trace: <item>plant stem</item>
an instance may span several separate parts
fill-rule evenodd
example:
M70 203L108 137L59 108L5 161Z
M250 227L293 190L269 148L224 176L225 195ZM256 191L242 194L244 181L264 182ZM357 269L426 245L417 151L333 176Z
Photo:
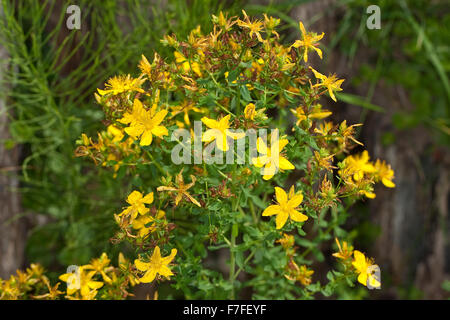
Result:
M146 151L146 153L149 157L152 162L163 175L166 175L166 173L163 169L158 162L156 162L154 158L150 152L148 151Z
M232 227L231 230L230 254L230 265L229 280L231 284L231 290L230 299L233 300L235 299L235 291L234 287L235 273L235 255L234 250L236 242L236 238L237 236L234 232L235 227Z

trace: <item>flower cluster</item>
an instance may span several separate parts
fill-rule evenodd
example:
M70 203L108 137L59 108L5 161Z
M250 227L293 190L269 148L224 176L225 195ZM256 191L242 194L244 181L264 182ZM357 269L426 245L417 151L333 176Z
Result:
M263 19L251 18L244 11L242 17L228 17L222 13L212 17L213 30L206 34L198 27L182 42L174 35L166 35L161 42L173 52L165 58L154 52L151 62L143 54L138 65L140 72L136 77L129 75L112 77L94 96L103 109L109 127L99 135L97 144L83 134L76 152L77 156L89 156L98 164L113 167L134 182L127 186L126 205L113 216L119 229L112 242L128 241L136 249L134 259L125 269L110 267L106 255L79 269L80 281L78 286L68 286L66 297L71 298L126 297L122 284L173 282L173 287L183 292L186 298L236 298L244 286L239 275L246 273L255 298L312 298L318 291L330 296L341 278L350 281L354 275L361 284L379 288L381 282L372 273L373 262L344 242L335 256L344 262L344 272L334 271L327 276L330 281L326 286L313 282L313 264L324 260L320 245L332 239L332 234L345 237L347 233L342 227L349 214L346 207L363 197L374 198L373 185L379 181L389 188L394 187L394 171L383 161L370 162L367 151L355 155L352 149L363 146L357 139L356 127L362 124L347 125L346 121L336 124L325 120L333 114L326 103L328 95L335 102L344 80L333 74L325 76L307 64L309 55L316 54L322 59L319 40L325 35L307 31L299 22L300 39L285 46L276 30L281 20L264 15ZM233 164L197 162L182 167L171 161L171 149L194 141L207 150L211 145L228 156L235 156L234 140L243 143L258 153L245 155ZM220 266L207 267L205 262L210 250L229 249L229 271L224 273ZM178 127L193 132L195 121L207 127L200 136L191 135L190 141L180 141L174 133ZM241 131L250 130L261 132L268 129L273 131L254 140ZM189 157L203 151L188 147ZM59 278L70 283L71 273Z
M98 258L94 259L88 264L80 266L76 266L67 273L61 275L58 279L64 283L56 282L54 286L49 279L44 273L44 268L37 264L33 264L23 272L17 269L17 276L12 275L9 280L0 280L0 300L37 299L56 300L60 299L79 300L112 299L123 299L133 295L127 291L140 282L136 275L137 271L131 263L120 252L119 256L118 267L112 266L105 252ZM66 285L66 292L62 291Z

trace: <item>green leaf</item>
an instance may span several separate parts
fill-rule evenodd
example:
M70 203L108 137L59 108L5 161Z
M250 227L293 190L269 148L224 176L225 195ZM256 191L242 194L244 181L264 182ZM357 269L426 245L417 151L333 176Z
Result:
M239 229L238 224L233 224L232 229L232 237L237 237L238 235Z
M337 99L347 103L353 105L359 106L372 111L380 112L384 113L386 111L381 107L373 104L365 100L362 97L351 94L338 92L340 93L335 93Z
M242 85L244 86L240 86L240 91L241 95L244 100L244 101L249 102L253 101L252 100L250 93L247 87L248 86Z

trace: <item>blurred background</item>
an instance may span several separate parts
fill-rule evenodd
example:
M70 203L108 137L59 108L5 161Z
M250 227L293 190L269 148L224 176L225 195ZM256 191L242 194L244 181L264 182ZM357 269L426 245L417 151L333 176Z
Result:
M346 80L337 102L329 105L335 121L365 124L357 134L373 158L387 159L395 171L396 189L379 188L375 190L377 197L354 206L347 226L354 245L374 257L382 272L382 290L367 291L363 286L337 293L333 298L354 299L441 299L450 297L450 81L450 4L448 0L393 0L375 1L355 0L277 1L151 0L51 1L29 0L0 0L0 278L5 278L32 262L40 262L54 275L72 264L84 264L104 251L116 256L120 248L108 242L116 228L112 214L123 205L122 200L130 184L138 186L142 181L125 179L121 170L114 179L111 172L97 168L88 160L74 157L75 142L83 132L91 136L103 128L103 114L94 101L93 93L112 75L127 73L134 74L142 53L151 58L156 50L164 56L169 51L159 41L165 34L174 33L181 39L199 25L204 33L211 32L211 15L222 11L239 16L243 8L249 15L260 16L264 13L280 18L282 22L280 35L286 44L300 37L297 21L303 21L307 30L326 33L322 43L324 60L312 59L310 64L323 73L335 73ZM81 8L80 30L68 30L66 7L74 4ZM381 29L369 29L367 8L374 4L380 7ZM335 262L331 258L325 261L331 265Z

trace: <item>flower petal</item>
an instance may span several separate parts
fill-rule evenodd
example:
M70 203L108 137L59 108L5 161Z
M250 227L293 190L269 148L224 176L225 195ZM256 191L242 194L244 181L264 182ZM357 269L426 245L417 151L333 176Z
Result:
M142 200L142 202L146 204L150 204L153 203L154 199L154 195L153 192L151 192L145 196Z
M280 156L279 159L279 168L283 170L291 170L295 169L295 166L284 157L282 156Z
M300 192L300 194L294 195L288 202L288 206L293 209L297 207L302 203L303 200L303 196Z
M386 187L393 188L395 187L395 184L390 180L386 178L382 178L382 182Z
M161 276L168 277L173 275L172 271L166 266L161 266L161 267L158 271L158 272Z
M150 263L146 262L142 262L142 261L138 259L137 258L134 262L135 265L138 270L143 271L147 271L150 267Z
M201 121L208 127L212 129L217 129L219 126L219 122L213 119L210 119L206 117L202 117Z
M134 191L128 195L127 200L128 203L132 205L141 200L142 198L143 197L141 192L134 190L136 191Z
M177 253L177 249L175 248L174 247L171 251L170 255L166 257L162 258L162 263L167 265L168 264L173 260Z
M145 128L144 127L142 124L136 124L138 125L128 127L123 130L130 136L134 138L135 138L141 135L143 132Z
M142 135L141 137L140 144L142 146L147 146L151 144L152 142L152 132L150 130L146 130Z
M296 210L290 210L289 213L291 219L296 222L303 222L307 220L308 218L307 216L303 214Z
M277 205L271 205L265 209L262 214L262 216L269 216L277 214L281 211L281 206Z
M260 136L257 140L257 150L260 154L265 155L267 155L268 151L267 150L267 146L261 137Z
M276 199L279 204L283 204L287 203L287 195L285 191L283 189L279 187L275 187L275 191Z
M162 110L158 112L157 112L155 116L152 118L152 122L154 126L158 126L163 120L166 116L168 112L167 110Z
M276 229L281 229L285 224L287 220L289 215L286 211L283 210L277 215L276 220Z
M155 269L151 269L147 271L143 277L139 279L141 283L149 283L153 281L155 279L156 275L156 271Z
M168 135L168 131L166 127L162 126L155 126L151 131L154 135L159 137L163 136Z

